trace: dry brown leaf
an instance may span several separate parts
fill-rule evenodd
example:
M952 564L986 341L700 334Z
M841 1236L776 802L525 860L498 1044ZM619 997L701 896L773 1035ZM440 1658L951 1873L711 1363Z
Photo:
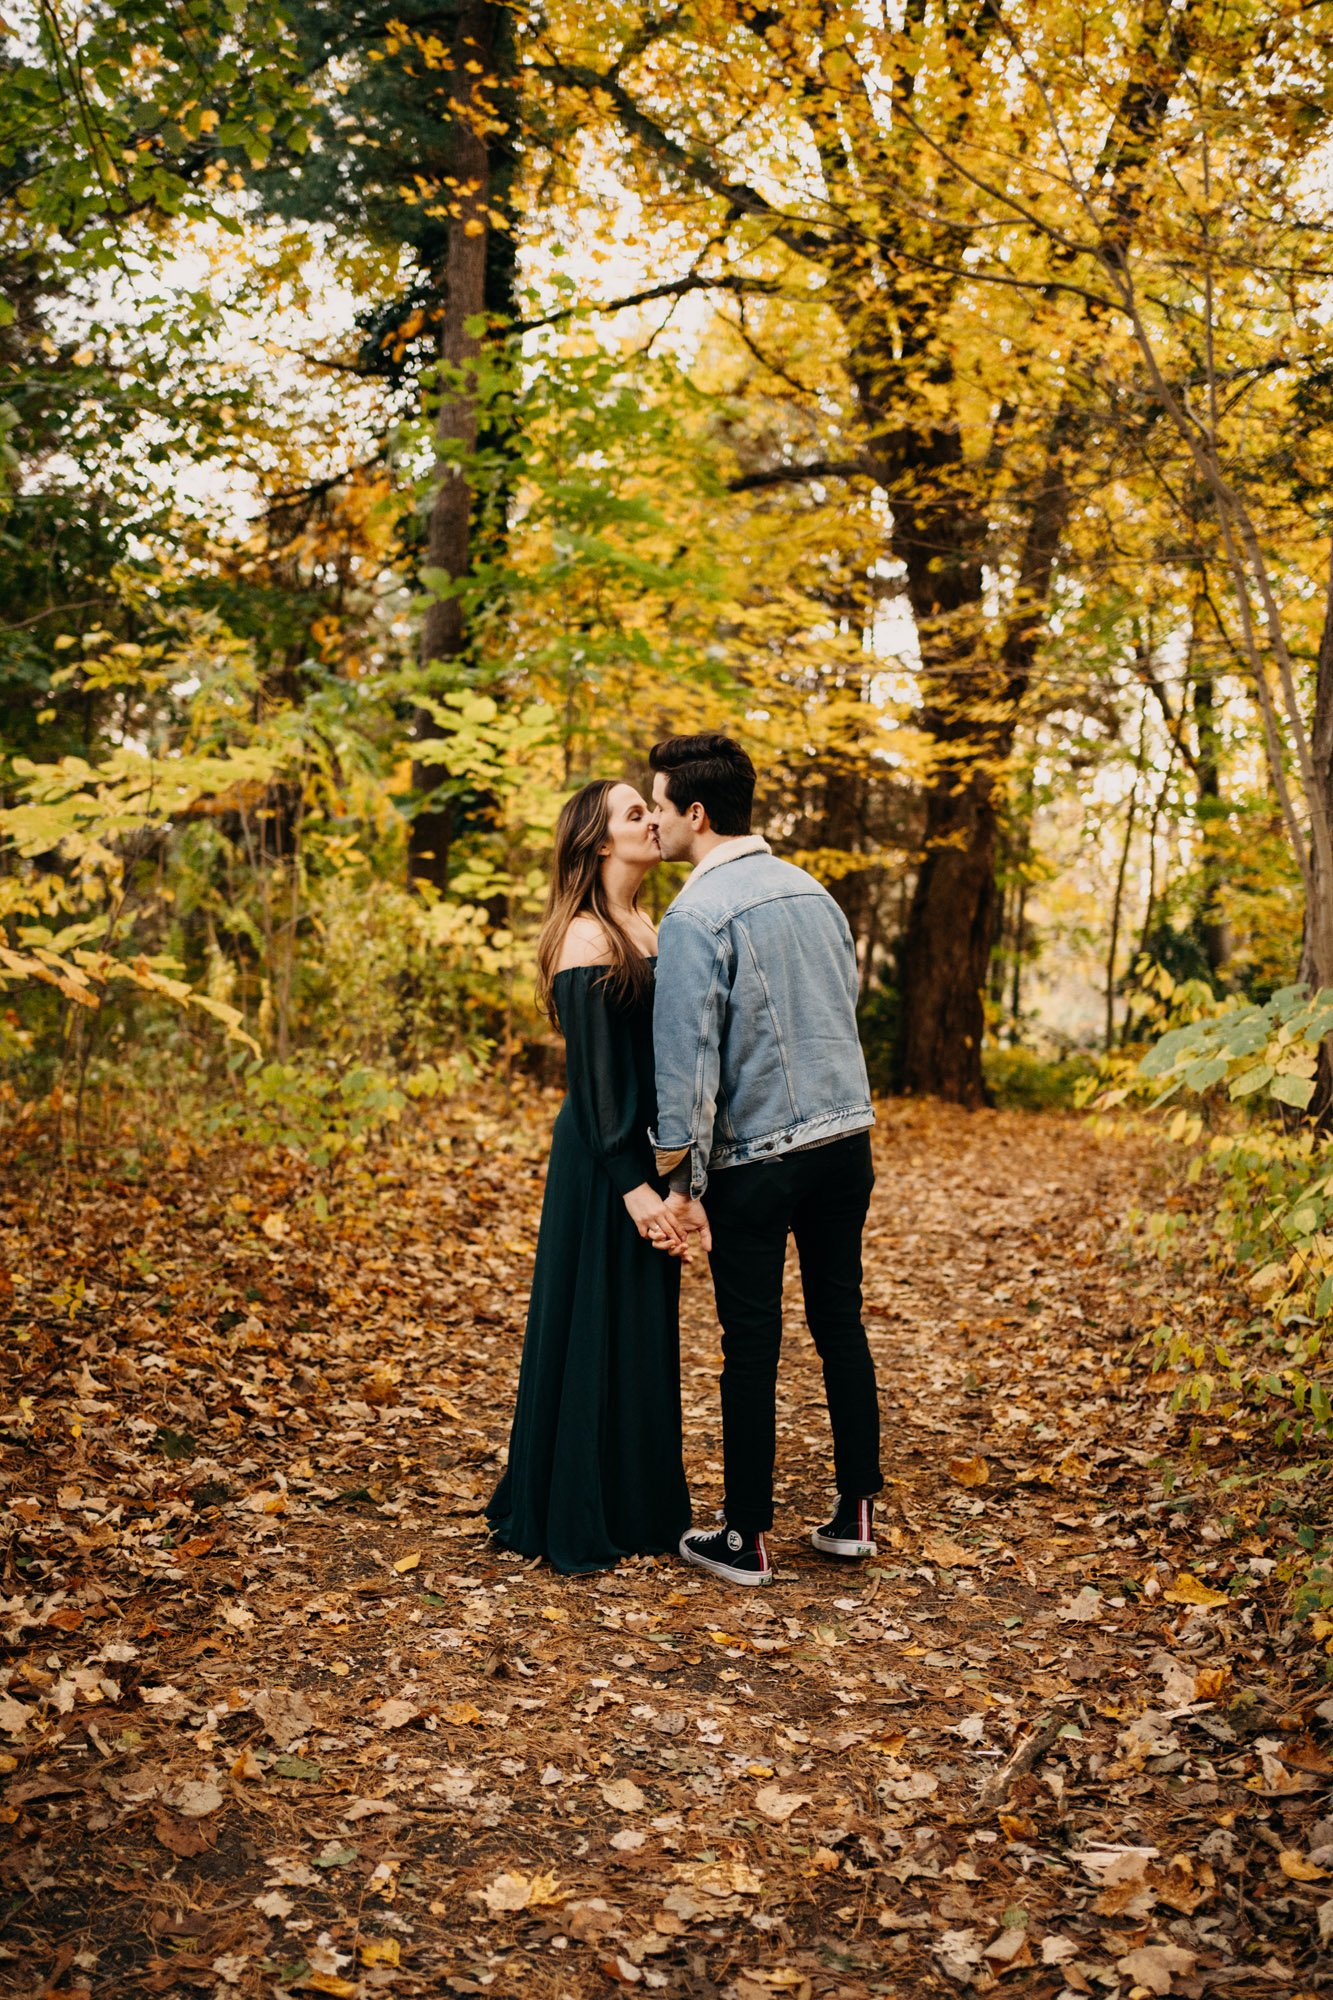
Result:
M764 1817L775 1823L783 1824L803 1807L811 1802L808 1795L785 1793L774 1783L761 1788L756 1795L756 1805Z
M1174 1977L1188 1978L1193 1972L1198 1959L1195 1953L1173 1944L1149 1944L1129 1953L1115 1962L1117 1969L1138 1986L1147 1988L1152 1994L1162 1996L1170 1994Z
M373 1712L376 1722L385 1730L396 1730L407 1726L417 1719L422 1711L417 1703L401 1698L388 1698L380 1703Z
M601 1783L600 1789L603 1799L614 1811L628 1813L641 1811L647 1803L644 1793L631 1779L618 1779Z
M210 1850L215 1843L216 1835L213 1829L204 1824L178 1817L159 1806L154 1816L153 1835L161 1845L179 1858L192 1858Z
M970 1457L951 1457L947 1463L948 1476L955 1483L964 1487L976 1487L986 1484L989 1479L989 1467L985 1458L978 1454Z

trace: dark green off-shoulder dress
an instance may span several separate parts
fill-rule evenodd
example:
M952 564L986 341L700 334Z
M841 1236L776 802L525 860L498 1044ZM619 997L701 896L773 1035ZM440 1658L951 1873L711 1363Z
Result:
M507 1467L486 1512L498 1543L570 1574L609 1568L625 1555L673 1552L692 1517L682 1460L678 1322L679 1264L639 1237L621 1197L647 1180L658 1186L647 1135L655 1120L652 1042L652 988L641 1000L620 1004L606 994L603 965L569 968L554 978L554 999L566 1046L567 1097L555 1121Z

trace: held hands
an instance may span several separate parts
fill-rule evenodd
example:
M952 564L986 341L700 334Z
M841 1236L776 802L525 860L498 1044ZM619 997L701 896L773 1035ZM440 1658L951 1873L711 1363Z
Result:
M684 1261L689 1255L689 1235L670 1215L668 1206L648 1183L644 1183L623 1196L626 1208L641 1238L652 1242L655 1246Z
M705 1253L712 1250L712 1238L707 1216L702 1203L682 1193L671 1192L662 1205L663 1213L661 1220L663 1226L668 1225L679 1236L697 1235ZM669 1244L662 1242L659 1247L667 1248Z

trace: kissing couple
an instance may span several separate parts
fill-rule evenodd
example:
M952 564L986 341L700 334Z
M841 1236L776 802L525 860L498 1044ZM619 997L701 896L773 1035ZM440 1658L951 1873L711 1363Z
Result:
M556 828L552 884L538 947L538 996L565 1039L568 1091L554 1128L507 1467L486 1511L497 1544L572 1574L608 1568L625 1556L671 1552L736 1586L768 1585L784 1261L789 1233L796 1239L806 1320L823 1366L837 1496L831 1520L811 1533L815 1549L841 1559L873 1555L872 1499L880 1489L878 1386L861 1316L861 1238L874 1178L869 1133L874 1117L855 1015L859 979L850 927L828 891L750 832L756 770L743 747L725 735L703 734L662 741L651 751L652 805L630 783L596 779L565 803ZM678 1308L681 1265L697 1242L709 1257L723 1350L724 1519L718 1529L694 1529L682 1457ZM662 859L693 864L656 933L638 901L645 877Z

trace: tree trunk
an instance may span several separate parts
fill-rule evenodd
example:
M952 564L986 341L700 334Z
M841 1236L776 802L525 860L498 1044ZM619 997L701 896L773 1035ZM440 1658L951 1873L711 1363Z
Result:
M492 0L473 0L460 11L451 66L456 120L451 164L456 186L448 233L444 276L445 302L438 349L445 376L435 426L438 454L435 467L436 492L428 523L426 562L458 587L469 573L473 493L468 478L455 462L459 449L470 455L477 445L478 415L471 371L481 348L475 324L486 310L491 166L490 99L494 86L494 60L507 27L506 9ZM449 802L422 807L412 822L409 855L410 874L446 888L455 815ZM432 598L423 622L419 660L426 682L436 668L463 656L468 641L461 597L455 592ZM412 776L415 793L429 793L445 776L438 768L415 761ZM413 731L418 741L436 733L436 725L423 709L414 716Z
M894 543L908 570L908 592L920 634L924 683L931 692L919 722L937 752L927 794L924 850L903 947L903 1087L908 1093L936 1095L974 1109L990 1101L982 1070L985 992L997 907L995 874L1003 773L1011 755L1018 715L1041 638L1055 561L1070 506L1065 454L1080 447L1084 424L1064 409L1050 429L1019 564L1015 607L997 659L984 657L984 520L969 518L956 506L925 517L918 506L895 512Z
M1333 561L1331 557L1311 732L1311 751L1318 796L1310 801L1312 812L1324 811L1326 825L1333 825ZM1333 988L1333 885L1322 857L1326 843L1311 842L1311 873L1299 978L1312 989ZM1311 1109L1323 1130L1333 1126L1333 1037L1321 1045Z
M903 953L903 1084L908 1092L932 1094L974 1109L989 1101L981 1066L985 1019L983 996L991 949L996 901L995 862L998 818L992 778L976 769L955 785L933 784L926 801L925 853L913 896Z
M1191 688L1196 742L1194 769L1197 781L1203 852L1202 864L1203 886L1201 924L1204 947L1210 970L1217 979L1225 974L1232 952L1231 928L1222 911L1220 896L1225 874L1217 849L1217 833L1225 814L1221 792L1220 739L1215 712L1215 694L1212 681L1206 670L1196 674Z

